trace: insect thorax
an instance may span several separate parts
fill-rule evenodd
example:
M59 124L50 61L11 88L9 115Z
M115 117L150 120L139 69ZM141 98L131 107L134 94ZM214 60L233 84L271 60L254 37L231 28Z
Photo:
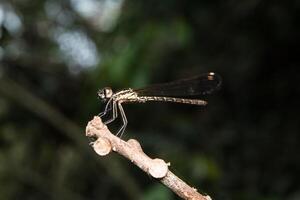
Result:
M114 100L120 102L120 103L125 102L129 102L138 101L139 98L138 97L137 93L135 92L130 88L129 89L123 90L118 92L113 95Z

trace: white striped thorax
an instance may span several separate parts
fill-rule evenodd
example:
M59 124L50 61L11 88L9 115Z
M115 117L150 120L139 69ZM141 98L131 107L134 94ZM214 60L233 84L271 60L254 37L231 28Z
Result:
M114 100L120 103L125 102L130 102L137 101L138 97L137 93L135 92L130 88L127 89L123 90L122 90L114 94L113 97Z

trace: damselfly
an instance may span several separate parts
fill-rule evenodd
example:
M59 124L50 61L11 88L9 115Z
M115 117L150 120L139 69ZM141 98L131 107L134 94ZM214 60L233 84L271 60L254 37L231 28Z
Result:
M144 103L150 101L171 102L189 104L204 106L207 104L207 101L196 98L200 96L206 95L211 93L220 87L221 83L221 77L212 72L196 76L191 78L183 79L167 83L158 84L150 86L145 88L139 89L133 89L129 88L113 93L112 89L109 87L104 88L98 91L98 97L103 100L107 102L104 111L98 115L102 117L112 111L112 117L103 123L108 124L115 120L118 116L118 113L120 113L123 123L122 127L118 131L116 135L122 135L126 127L128 122L123 108L121 103Z

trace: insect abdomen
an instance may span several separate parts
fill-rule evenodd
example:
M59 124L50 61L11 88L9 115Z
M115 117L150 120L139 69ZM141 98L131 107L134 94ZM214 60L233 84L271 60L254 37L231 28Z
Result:
M186 99L182 98L166 97L152 96L146 97L147 96L143 97L139 97L141 101L145 102L146 101L156 101L169 102L180 103L196 105L206 105L207 103L206 101L197 99Z

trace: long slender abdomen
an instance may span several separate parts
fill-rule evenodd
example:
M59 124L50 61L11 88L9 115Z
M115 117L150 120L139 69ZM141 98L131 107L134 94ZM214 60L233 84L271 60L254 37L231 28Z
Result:
M187 99L181 98L167 97L151 96L141 96L143 97L138 97L141 102L152 101L170 102L179 103L189 104L196 105L203 105L201 106L207 105L207 102L203 100L197 99Z

